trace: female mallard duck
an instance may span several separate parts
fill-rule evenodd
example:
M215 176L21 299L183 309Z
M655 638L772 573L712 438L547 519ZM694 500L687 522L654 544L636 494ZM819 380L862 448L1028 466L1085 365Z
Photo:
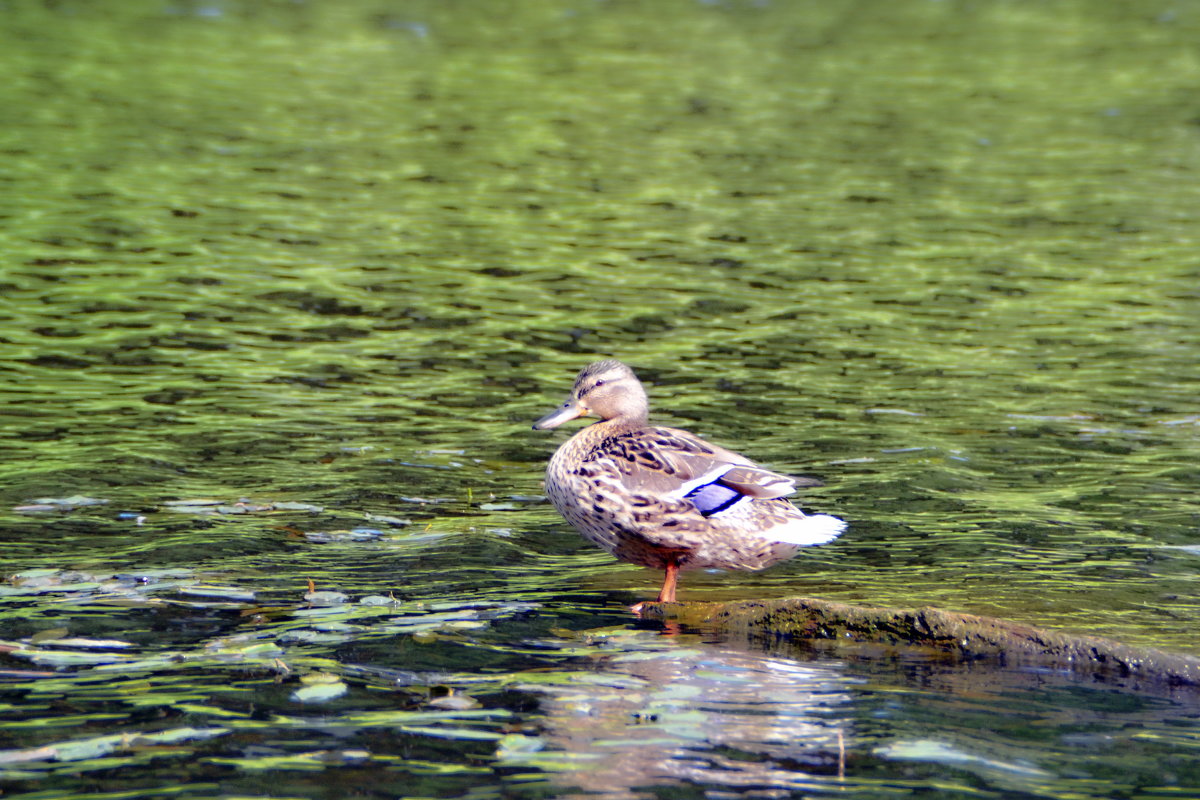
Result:
M666 570L659 602L674 602L678 571L685 568L762 569L794 555L798 547L823 544L835 539L847 525L840 519L826 515L806 515L783 497L794 492L797 480L762 468L740 455L707 442L683 430L647 425L648 401L643 386L628 366L616 360L604 360L586 366L578 375L568 401L532 426L538 430L551 429L580 416L597 415L600 421L580 430L556 450L546 470L547 495L561 514L589 540L626 562Z

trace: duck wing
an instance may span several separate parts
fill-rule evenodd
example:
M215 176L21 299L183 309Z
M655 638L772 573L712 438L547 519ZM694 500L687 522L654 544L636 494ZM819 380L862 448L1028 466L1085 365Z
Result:
M796 491L797 479L762 468L743 456L710 443L691 433L674 428L650 427L612 437L602 442L594 456L610 463L619 474L620 483L629 494L646 495L665 501L688 499L706 516L743 498L768 499L786 496Z

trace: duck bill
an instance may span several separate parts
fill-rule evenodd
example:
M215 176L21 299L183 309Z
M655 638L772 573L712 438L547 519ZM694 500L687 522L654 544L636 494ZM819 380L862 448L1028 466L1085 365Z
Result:
M589 412L573 399L568 399L565 403L547 415L536 421L533 425L533 429L538 430L551 429L571 420L585 415Z

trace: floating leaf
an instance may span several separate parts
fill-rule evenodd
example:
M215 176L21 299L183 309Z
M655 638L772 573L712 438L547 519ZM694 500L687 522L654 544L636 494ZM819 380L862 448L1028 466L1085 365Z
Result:
M407 526L412 524L412 520L393 516L383 515L377 515L368 513L364 516L368 521L386 524L398 527Z
M124 660L108 664L102 664L95 666L92 672L96 673L105 672L128 673L147 672L162 669L168 669L179 663L180 653L169 652L160 655L147 658ZM126 698L125 702L136 702L131 698Z
M503 709L441 710L425 711L410 711L394 709L377 711L364 711L349 714L336 721L327 720L325 724L333 725L338 722L348 727L384 727L419 726L450 721L470 720L485 724L510 718L513 712ZM290 723L298 727L308 727L312 722L304 718L276 718L282 723Z
M284 651L275 642L266 642L255 639L243 639L239 637L231 637L210 642L204 647L208 653L219 658L241 660L275 658L283 655Z
M327 672L311 672L300 677L300 682L305 685L328 684L341 682L340 676L336 674Z
M91 592L97 589L101 588L101 583L94 581L85 581L76 583L67 583L49 584L38 587L39 589L38 593L60 592L73 593Z
M60 743L53 746L55 751L54 760L59 761L76 761L95 758L114 752L127 738L123 735L118 734Z
M273 504L275 510L284 511L304 511L316 513L324 511L324 507L319 505L297 502L277 502Z
M540 737L520 734L507 734L500 738L497 745L496 756L501 759L508 759L515 756L531 754L542 750L546 744L545 740Z
M304 600L313 605L322 606L333 606L345 604L350 597L344 593L333 591L317 591L304 594Z
M396 727L404 732L448 739L481 740L497 740L503 737L500 733L489 731L461 728L421 727L402 725Z
M0 764L39 761L74 762L95 759L119 751L132 749L141 746L167 744L193 739L207 739L230 732L227 728L198 728L185 727L154 733L118 734L61 742L30 749L0 751Z
M255 600L255 595L253 591L235 587L208 585L194 585L178 588L178 593L187 596L195 596L220 598L232 601L244 601L249 602Z
M51 569L38 569L26 570L16 573L11 576L11 580L19 581L57 576L61 574L61 570L49 568Z
M929 762L964 768L974 768L1039 778L1049 778L1050 774L1032 765L1025 763L1002 762L962 750L946 742L927 739L898 740L875 748L874 753L885 758Z
M312 644L334 644L349 641L354 637L348 633L326 633L305 629L300 629L286 632L280 635L277 640L281 644L297 643Z
M200 504L190 505L186 504L170 505L166 510L179 513L184 513L200 515L209 515L217 513L217 505Z
M182 587L188 587L197 585L198 581L194 579L181 579L177 580L166 580L159 582L136 584L132 587L132 591L138 594L147 594L155 592L165 592L178 589Z
M36 587L26 587L4 586L0 586L0 597L28 595L38 594L40 590Z
M491 608L501 605L496 602L481 601L475 602L449 601L447 602L440 602L428 603L427 606L431 611L445 611L460 610L468 614L471 614L478 609Z
M344 604L336 605L316 605L304 608L297 608L292 612L292 616L298 618L319 618L346 617L362 611L361 606Z
M1195 555L1200 555L1200 544L1195 544L1193 545L1163 545L1159 547L1162 549L1171 549L1178 550Z
M232 766L248 771L299 770L312 771L321 771L328 767L343 764L355 764L370 759L370 752L362 750L350 750L336 751L320 750L310 752L279 755L268 755L250 758L230 758L220 757L206 759L209 763Z
M58 651L27 649L12 653L12 655L27 658L35 663L59 667L74 666L84 666L112 664L130 660L129 656L112 653L93 653L73 651Z
M308 683L291 694L293 700L305 703L315 703L326 702L342 696L348 692L348 686L334 675L323 675L317 676L309 675L302 679ZM311 680L318 676L323 680Z
M465 619L461 620L449 620L442 623L441 628L448 630L473 630L488 627L490 623L485 620L478 620Z
M45 646L86 649L127 649L136 646L131 643L119 640L105 640L82 638L53 638L38 640L36 635L32 641L37 644L40 640Z
M157 744L167 744L190 740L201 740L213 738L229 733L232 729L220 727L199 728L189 727L182 727L154 733L140 733L130 742L134 745Z
M0 751L0 764L20 763L32 761L41 761L54 759L57 755L57 749L53 746L44 746L40 747L21 750L10 750Z
M38 498L34 502L40 505L50 505L57 506L66 510L79 507L102 505L108 504L110 500L79 495L74 495L64 498Z
M173 708L177 711L192 714L198 714L223 718L244 719L249 719L252 714L245 712L232 710L210 705L203 705L191 703L173 703Z
M371 528L357 528L348 530L304 532L304 536L308 541L316 543L324 543L344 541L369 541L382 538L384 534L382 530Z
M480 703L468 695L456 694L451 694L444 696L435 698L429 701L428 705L433 707L452 710L463 710L476 708L480 707Z
M377 595L370 595L360 598L359 604L367 606L381 606L394 605L401 602L394 598Z
M616 662L632 662L658 660L662 659L675 660L686 658L699 658L703 656L703 652L695 649L669 649L671 650L653 651L627 652L613 656L612 660Z
M145 570L132 573L118 573L112 577L121 580L130 580L151 583L164 579L171 578L187 578L194 574L192 570L180 568L169 568L165 569Z

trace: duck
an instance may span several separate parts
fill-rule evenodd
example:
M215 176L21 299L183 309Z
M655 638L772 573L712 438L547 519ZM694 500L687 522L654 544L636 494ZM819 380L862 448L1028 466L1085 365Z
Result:
M577 431L556 450L545 469L546 494L556 509L584 538L621 560L665 572L657 602L675 603L679 572L688 569L761 570L794 556L800 548L829 543L848 527L842 519L826 514L806 514L786 498L800 485L814 485L820 482L787 476L767 469L740 455L684 430L649 424L649 397L633 370L620 360L608 359L589 364L578 373L567 400L532 425L534 430L549 430L581 417L596 416L599 420Z

